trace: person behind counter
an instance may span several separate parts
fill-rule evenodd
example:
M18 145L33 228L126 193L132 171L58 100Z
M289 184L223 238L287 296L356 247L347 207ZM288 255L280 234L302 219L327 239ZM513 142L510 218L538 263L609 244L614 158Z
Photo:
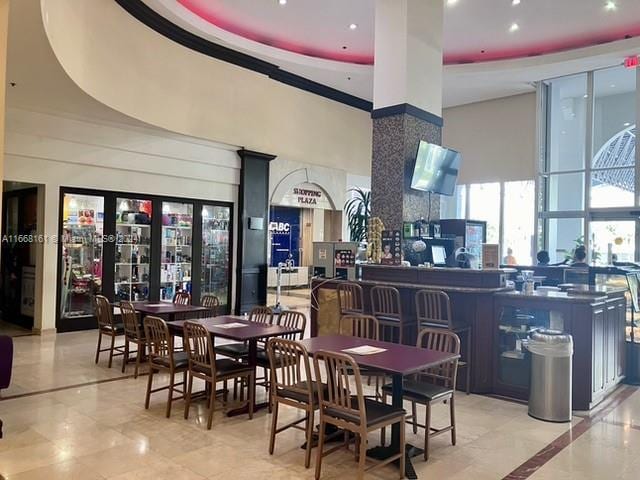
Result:
M544 250L542 250L537 253L537 265L540 266L548 266L550 263L550 257L548 251Z
M586 248L583 246L578 246L574 252L574 257L570 267L581 268L588 268L589 266L586 260Z

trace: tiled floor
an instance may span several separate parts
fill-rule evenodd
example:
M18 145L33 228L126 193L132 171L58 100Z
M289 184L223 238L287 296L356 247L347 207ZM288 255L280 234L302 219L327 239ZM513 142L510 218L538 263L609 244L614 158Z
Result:
M124 377L119 371L120 361L111 369L106 369L106 358L94 366L95 331L59 335L22 337L14 339L16 353L13 386L2 393L6 399L0 401L0 416L4 421L5 438L0 441L0 475L9 480L44 479L155 479L296 479L313 478L313 470L303 468L302 432L290 430L278 436L275 454L271 457L266 449L271 416L262 409L251 422L245 417L228 418L218 410L212 431L205 430L206 411L199 402L188 420L183 420L182 401L175 402L171 419L164 418L165 394L153 396L150 411L143 408L146 377L131 378L131 366ZM571 425L539 422L527 416L526 406L481 396L460 394L457 399L458 445L450 446L447 435L433 439L431 458L427 464L417 457L413 462L421 479L501 479L513 472L508 478L557 479L637 479L640 468L640 394L630 387L623 387L617 396L618 402L605 407L599 414L591 418L575 417ZM337 452L323 461L323 478L355 479L355 463L352 455ZM558 453L537 471L520 467L532 458L546 458L551 450ZM398 478L391 467L372 474L371 478ZM446 419L446 406L437 406L434 413L436 425ZM282 408L282 422L299 414ZM60 390L13 398L9 397L53 388ZM423 437L408 433L409 441L420 446ZM554 450L549 448L558 437L567 444ZM369 439L372 444L379 440L376 434ZM84 386L73 385L95 382Z

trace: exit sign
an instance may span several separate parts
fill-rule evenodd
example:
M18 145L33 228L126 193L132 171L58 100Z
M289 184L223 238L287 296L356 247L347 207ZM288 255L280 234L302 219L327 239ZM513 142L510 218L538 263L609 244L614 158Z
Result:
M631 56L625 58L624 63L625 68L632 69L637 68L640 64L640 57L638 56Z

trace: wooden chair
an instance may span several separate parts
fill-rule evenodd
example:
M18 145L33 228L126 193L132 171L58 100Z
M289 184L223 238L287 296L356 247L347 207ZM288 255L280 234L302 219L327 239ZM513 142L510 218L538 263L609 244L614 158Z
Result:
M187 321L183 324L185 345L188 361L188 375L184 418L188 419L192 397L193 379L198 378L205 382L209 396L209 414L207 424L207 429L211 429L215 409L216 383L223 381L225 385L225 393L223 398L225 405L227 400L226 389L227 380L240 378L246 380L249 390L246 402L249 410L249 419L253 418L252 390L254 385L253 378L253 369L247 365L227 358L223 359L216 359L216 354L210 334L202 324Z
M124 326L122 323L114 323L112 308L107 298L101 295L96 295L94 299L95 311L98 323L98 340L95 358L95 364L99 362L100 353L109 351L108 369L112 367L113 356L118 356L125 355L125 349L124 345L120 346L115 345L116 338L125 335ZM105 348L101 348L103 335L111 338L109 347Z
M267 352L270 360L271 380L270 401L273 407L273 411L269 445L269 453L273 454L275 446L275 439L277 434L290 428L305 430L306 440L305 467L309 468L310 464L314 424L314 411L319 408L318 391L319 383L312 381L310 361L306 349L294 340L281 338L271 338L267 345ZM299 409L305 411L305 417L279 427L277 423L280 404ZM304 421L305 427L298 426ZM324 384L322 392L326 392Z
M181 291L175 293L172 301L174 304L185 305L190 305L191 303L191 294L187 292Z
M139 370L140 363L146 349L146 339L144 333L144 329L140 327L137 313L133 304L128 301L122 301L120 304L121 315L124 323L125 339L125 345L122 369L124 374L126 364L129 360L130 353L135 353L136 355L134 378L137 378ZM136 344L136 352L130 352L130 344Z
M404 399L410 401L412 405L412 415L407 418L413 426L413 432L417 433L418 427L425 429L424 460L428 461L429 451L429 442L432 437L451 431L451 439L452 445L456 445L455 400L455 389L458 363L457 359L420 373L412 379L404 379L403 384ZM435 328L425 328L420 332L417 342L417 347L460 355L460 339L456 334L448 330ZM450 419L449 425L443 428L438 429L431 427L431 405L434 403L448 401L449 405ZM425 424L419 424L417 420L417 411L416 404L426 405L426 419ZM391 393L391 385L385 385L382 390L386 401L386 395ZM382 435L383 443L385 433L383 429Z
M248 357L248 344L244 343L230 343L228 344L220 345L216 346L217 353L238 360ZM248 317L249 321L268 324L273 324L274 316L273 311L268 307L254 307L251 311ZM264 346L260 349L264 352Z
M454 326L450 298L445 292L434 290L424 289L416 292L415 300L416 302L416 312L419 328L440 328L448 330L465 338L465 349L462 351L464 360L459 362L458 367L465 370L465 389L467 394L470 394L471 374L472 338L472 326Z
M164 390L168 390L168 397L166 409L166 417L170 418L172 401L184 398L186 379L187 379L188 361L186 352L174 352L173 337L170 333L167 324L161 318L152 316L146 316L143 321L145 334L149 351L148 356L149 372L145 403L145 409L149 409L150 398L151 394ZM155 372L167 372L169 375L169 385L152 390L153 377ZM175 375L178 373L183 373L183 390L181 391L175 387ZM182 394L177 397L172 396L176 393Z
M379 320L381 329L380 336L382 340L389 341L402 344L404 335L405 325L403 319L400 294L396 288L385 286L375 286L370 290L372 314Z
M211 309L213 317L218 316L219 312L218 312L220 304L218 297L214 295L210 294L204 294L201 299L201 306Z
M351 282L343 282L338 283L337 290L339 302L340 316L352 314L364 314L364 297L362 288L359 284Z
M359 463L357 479L364 477L368 433L396 423L400 425L400 452L373 466L368 470L396 461L400 462L399 477L404 479L405 465L405 409L398 408L364 397L360 369L354 360L348 355L320 350L314 357L315 374L319 392L321 388L321 364L324 365L327 382L327 394L319 398L320 412L319 440L315 476L316 480L320 479L322 458L345 446L348 450L349 438L348 432L356 433L356 452ZM345 431L345 444L335 446L324 452L325 430L327 423ZM355 384L355 393L352 389L351 375Z

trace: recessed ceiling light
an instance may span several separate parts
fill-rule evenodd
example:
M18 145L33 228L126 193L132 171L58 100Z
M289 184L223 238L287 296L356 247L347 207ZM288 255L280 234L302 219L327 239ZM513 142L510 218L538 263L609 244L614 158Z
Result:
M279 0L279 4L281 5L285 5L287 4L287 0Z
M512 0L512 5L515 6L520 4L521 2L521 0Z
M509 26L509 31L512 32L517 32L515 31L519 30L519 25L516 23L512 23L510 27Z
M622 125L625 127L629 127L631 124L630 122L626 122Z
M590 96L588 94L584 94L583 97L583 98L587 98Z
M611 84L610 87L610 88L614 88L617 86L615 84Z
M617 9L617 6L615 2L613 1L607 1L605 4L605 9L608 11L613 11Z
M447 0L447 4L448 6L452 6L456 4L459 1L457 0Z
M358 25L354 23L352 23L349 25L349 29L352 30L354 30L358 28Z

